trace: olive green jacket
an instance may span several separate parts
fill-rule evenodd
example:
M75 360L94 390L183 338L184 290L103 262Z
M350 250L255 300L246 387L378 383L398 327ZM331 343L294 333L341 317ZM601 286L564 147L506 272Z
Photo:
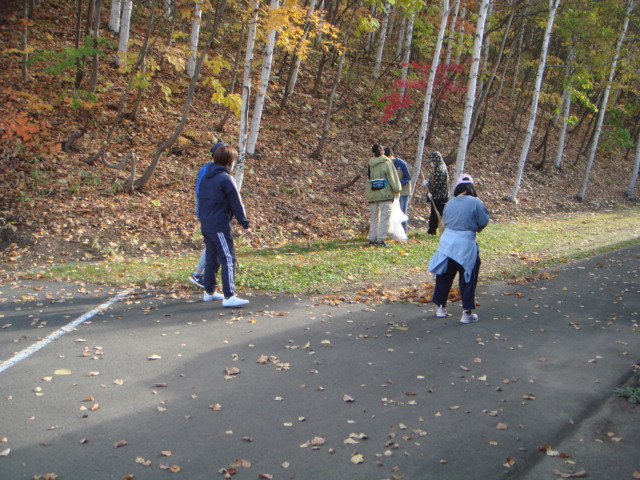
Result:
M401 185L395 168L392 160L382 154L381 156L370 158L368 164L368 175L366 179L365 194L368 203L393 200L399 193L401 189ZM372 190L371 185L371 180L386 179L384 188L377 190Z

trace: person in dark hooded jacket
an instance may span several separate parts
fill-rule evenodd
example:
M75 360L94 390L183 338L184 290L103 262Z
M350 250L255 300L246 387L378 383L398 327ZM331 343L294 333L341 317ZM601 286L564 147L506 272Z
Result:
M428 190L428 202L432 201L427 233L433 235L437 232L439 220L438 215L442 216L449 196L449 179L447 167L442 157L441 153L436 151L431 153L432 171L428 181L426 183Z
M198 177L196 188L197 196L197 212L206 247L206 263L203 282L205 290L203 301L222 300L223 307L237 307L248 304L249 300L241 299L235 295L235 270L236 260L234 244L231 232L231 222L234 217L248 235L252 234L243 203L235 181L230 173L238 157L237 149L228 145L223 145L216 149L213 156L214 162L206 165L206 169ZM222 294L216 291L216 274L221 270Z

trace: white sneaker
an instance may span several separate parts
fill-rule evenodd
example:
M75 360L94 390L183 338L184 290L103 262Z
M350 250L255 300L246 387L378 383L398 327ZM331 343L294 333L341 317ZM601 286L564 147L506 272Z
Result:
M478 316L474 313L468 312L464 311L459 323L466 324L474 323L479 321L479 320Z
M446 318L447 314L446 309L442 306L437 306L436 315L436 317L441 318Z
M224 295L218 292L214 292L213 294L209 294L205 292L203 298L203 302L208 302L216 300L220 300L224 299Z
M232 296L224 299L222 303L223 307L240 307L250 303L248 300L242 299L238 297L235 295Z

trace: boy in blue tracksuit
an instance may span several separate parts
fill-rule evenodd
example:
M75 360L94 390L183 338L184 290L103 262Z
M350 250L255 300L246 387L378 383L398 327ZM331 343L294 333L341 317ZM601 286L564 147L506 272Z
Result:
M196 270L190 274L189 281L201 288L204 288L204 271L206 263L206 247L202 252L197 264ZM201 179L208 169L209 162L199 169L196 182L196 215L197 213L197 196ZM218 147L228 145L227 143L219 142L212 146L210 151L212 157Z
M236 260L234 244L231 232L231 220L235 217L248 235L252 234L243 203L235 181L230 173L239 155L235 148L225 144L217 148L213 156L214 162L206 165L199 174L196 185L197 205L197 212L206 246L206 263L203 282L205 290L203 301L222 300L223 307L237 307L248 304L249 300L241 299L235 295L235 266ZM216 275L220 269L223 294L216 291Z

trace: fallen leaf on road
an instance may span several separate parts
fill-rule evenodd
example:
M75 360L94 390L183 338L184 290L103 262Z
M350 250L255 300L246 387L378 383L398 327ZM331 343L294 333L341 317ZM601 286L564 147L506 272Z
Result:
M258 475L258 478L262 479L266 479L269 480L273 479L273 475L266 473L262 473Z
M234 376L239 374L240 372L240 370L236 367L227 367L225 370L227 375L230 376Z
M507 457L502 465L509 468L515 465L516 461L511 457Z
M122 439L113 444L114 448L119 448L128 445L128 443L126 440Z
M168 457L170 457L172 455L172 451L164 450L160 452L161 456Z
M152 354L147 357L148 360L158 360L162 358L161 356L156 354Z
M359 464L364 463L364 458L362 454L356 453L351 458L351 462L355 464Z
M343 394L343 401L346 402L355 402L354 398L346 394Z
M326 440L322 437L315 436L311 441L311 445L316 447L324 445L326 442Z
M233 474L234 476L237 471L236 470L232 468L228 469L224 468L222 468L217 471L226 479L230 479Z
M221 411L222 409L222 408L221 404L217 403L211 405L208 407L214 411Z
M0 452L0 457L8 457L12 449L8 448Z
M560 470L554 469L551 471L556 475L558 475L563 478L582 478L587 476L587 472L585 470L581 470L577 472L561 472Z
M496 426L497 429L502 430L506 430L508 427L505 423L499 422Z
M181 471L181 467L177 465L169 466L170 465L160 464L160 469L168 471L172 473L177 473Z
M145 459L142 457L138 457L135 459L135 463L142 465L146 467L150 467L152 465L152 461L151 460Z
M68 369L57 369L54 371L54 375L71 375L72 371Z

